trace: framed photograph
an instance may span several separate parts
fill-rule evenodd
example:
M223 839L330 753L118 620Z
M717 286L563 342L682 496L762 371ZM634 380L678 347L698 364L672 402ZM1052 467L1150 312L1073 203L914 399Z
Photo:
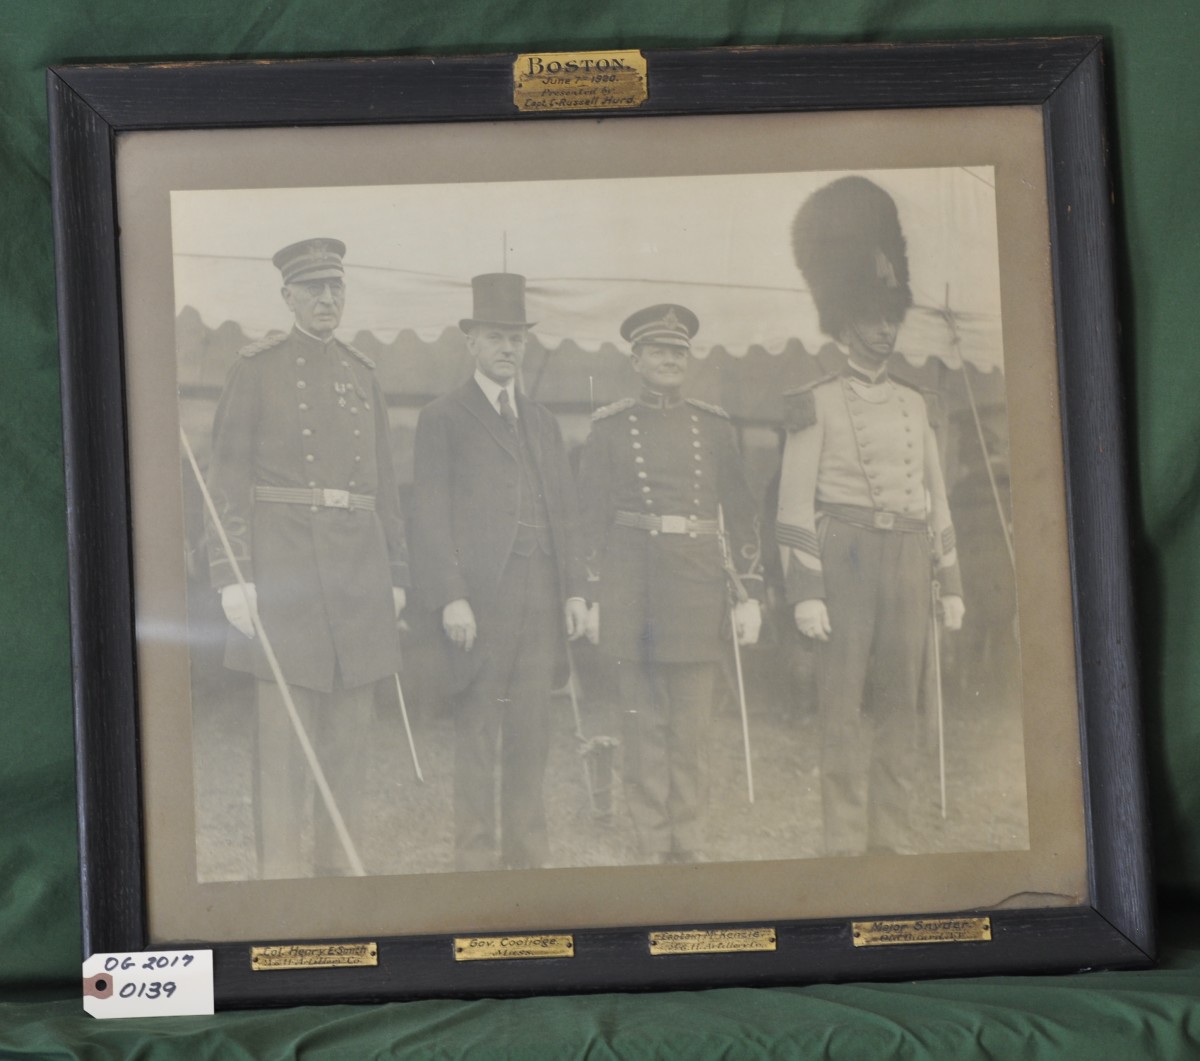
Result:
M1154 952L1134 646L1101 41L1078 38L960 43L71 67L48 72L66 449L85 954L211 947L218 1006L941 976L1148 964Z

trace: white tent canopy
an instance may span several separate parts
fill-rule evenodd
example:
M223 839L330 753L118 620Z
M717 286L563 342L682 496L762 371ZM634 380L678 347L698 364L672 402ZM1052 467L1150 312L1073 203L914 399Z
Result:
M791 255L790 222L807 195L843 173L820 172L660 178L172 192L175 311L191 306L210 329L234 320L251 339L291 325L290 315L277 293L281 281L269 258L277 248L309 236L337 237L346 243L347 301L340 334L349 339L366 330L386 344L405 329L430 342L471 312L470 276L505 269L528 277L527 308L541 342L552 350L568 338L589 351L620 340L619 324L630 312L654 302L679 302L692 308L702 321L694 351L702 358L716 346L739 358L755 345L777 354L794 338L814 354L827 340ZM986 373L1003 367L995 196L991 167L866 171L865 175L893 194L907 240L915 305L902 328L897 349L916 365L934 356L955 367L965 359Z

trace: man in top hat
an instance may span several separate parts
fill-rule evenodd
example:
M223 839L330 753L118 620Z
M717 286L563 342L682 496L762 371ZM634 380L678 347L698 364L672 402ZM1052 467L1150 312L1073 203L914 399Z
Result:
M228 376L214 419L212 455L207 482L233 555L224 548L214 526L208 535L211 578L232 628L227 637L226 665L256 677L259 737L256 787L261 877L284 878L345 872L349 863L323 805L315 816L313 861L301 856L301 837L313 815L310 771L250 617L255 610L353 841L360 841L364 802L364 769L375 682L395 673L400 663L396 619L404 605L408 574L407 553L390 448L387 409L370 359L335 336L345 302L342 241L312 238L284 247L272 258L283 278L282 297L295 319L290 332L272 334L243 348Z
M554 415L520 393L518 378L531 324L525 317L524 277L502 272L473 278L474 315L459 322L475 365L473 375L458 388L422 409L415 436L412 542L416 594L422 607L431 610L442 632L455 729L454 803L456 869L469 870L497 867L530 869L545 865L549 851L542 787L549 746L551 689L566 682L568 671L566 640L582 635L587 617L575 547L575 497L562 438ZM500 770L499 845L494 792L497 766Z
M788 395L788 435L782 464L777 532L788 600L799 632L814 642L820 724L821 783L826 854L833 856L878 852L913 853L915 846L910 817L918 741L918 699L937 587L946 629L959 629L964 612L953 530L928 397L889 375L888 366L899 328L912 301L905 244L895 204L887 192L863 177L845 177L815 192L800 209L793 224L794 255L817 306L822 330L848 349L845 370Z
M602 652L617 661L623 707L624 783L642 854L655 861L695 861L703 856L705 845L706 753L717 661L733 650L729 640L731 626L742 643L754 643L760 626L761 569L757 509L746 482L732 424L723 409L682 395L697 316L684 306L665 304L643 308L625 320L620 333L632 346L631 365L642 381L640 394L597 410L580 465L579 482L585 559L596 605L593 633ZM747 591L730 616L731 577ZM730 563L725 562L719 531L723 520Z

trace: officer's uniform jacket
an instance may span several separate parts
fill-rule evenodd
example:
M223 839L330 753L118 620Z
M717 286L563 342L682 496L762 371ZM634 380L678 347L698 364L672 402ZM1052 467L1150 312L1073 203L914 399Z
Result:
M443 651L451 692L464 691L480 667L489 642L488 617L504 613L497 596L503 572L517 540L522 468L517 440L473 378L460 387L428 404L419 415L414 445L414 499L411 525L416 597L421 607L435 613L436 641ZM559 607L570 597L581 595L582 574L575 543L576 506L574 488L558 423L551 412L517 392L516 401L519 427L541 487L560 589ZM440 630L440 611L450 602L468 599L480 627L476 644L469 652L453 646ZM556 685L567 681L565 620L557 648Z
M368 358L335 338L325 342L296 328L246 346L230 371L215 415L208 485L244 580L255 583L260 617L288 683L320 691L360 686L394 673L399 667L399 650L391 588L409 585L406 543L390 449L386 403ZM259 645L231 628L227 638L226 665L270 681L272 675ZM211 525L208 540L211 582L218 589L237 581L228 555ZM315 491L310 503L261 499L261 488Z
M788 437L783 458L777 528L788 604L826 597L820 543L825 518L831 516L883 531L912 532L914 527L924 530L929 539L932 563L944 595L962 595L954 532L934 433L925 399L919 391L884 374L873 382L849 365L845 371L787 395Z
M731 562L750 596L761 597L762 582L759 525L755 502L746 482L732 424L722 409L693 399L667 401L660 395L647 391L598 410L580 462L579 487L583 546L590 582L589 596L600 605L600 648L611 657L649 662L707 662L727 651L729 587L718 538L712 530L723 506ZM624 525L629 513L660 520L658 527Z

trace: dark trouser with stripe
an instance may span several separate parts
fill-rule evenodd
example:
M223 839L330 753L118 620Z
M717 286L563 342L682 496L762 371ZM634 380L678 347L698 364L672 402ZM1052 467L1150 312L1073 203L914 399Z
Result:
M648 856L702 852L705 845L705 813L707 797L707 744L714 678L714 665L707 662L659 663L619 660L620 688L625 711L623 729L623 773L627 799L642 852Z
M851 855L874 849L908 853L914 851L910 815L918 741L918 698L929 630L931 577L929 546L925 534L866 529L827 516L822 532L822 562L832 634L826 643L816 642L816 667L821 729L821 779L826 855Z
M529 557L511 555L503 574L493 610L476 618L486 654L477 676L455 705L455 766L454 770L455 866L459 870L494 869L496 844L495 786L496 768L500 764L500 852L503 865L509 868L536 868L546 863L549 848L542 786L549 747L549 705L556 651L564 620L553 559L539 550Z
M350 865L324 804L315 792L311 771L277 685L272 681L257 681L258 739L256 793L259 870L261 879L281 879L350 873ZM373 684L326 693L290 686L291 698L354 844L360 845L366 795L367 754L373 710ZM313 823L314 847L311 861L302 855L301 841L309 822Z

